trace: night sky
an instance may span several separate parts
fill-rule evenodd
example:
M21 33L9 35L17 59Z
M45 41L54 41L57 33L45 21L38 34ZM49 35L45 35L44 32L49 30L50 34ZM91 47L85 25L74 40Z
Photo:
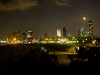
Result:
M0 0L0 34L4 39L7 35L8 34L19 30L23 32L30 30L34 31L33 32L34 37L35 37L41 34L42 35L44 35L44 33L48 33L48 35L52 36L56 35L56 32L57 28L61 28L66 27L68 28L68 33L72 34L73 35L77 34L77 27L86 27L86 31L88 27L88 21L91 20L93 21L94 27L94 32L98 32L99 34L100 28L100 0ZM83 17L86 17L86 20L83 20Z

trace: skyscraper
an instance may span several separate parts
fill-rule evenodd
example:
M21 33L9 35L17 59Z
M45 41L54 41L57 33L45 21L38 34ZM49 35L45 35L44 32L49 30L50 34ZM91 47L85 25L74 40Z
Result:
M61 37L61 29L59 28L57 28L57 37Z
M79 28L78 32L78 36L83 37L87 36L86 35L85 27L81 27L83 28Z
M25 40L28 44L28 42L32 42L33 38L33 32L32 31L28 31L24 34L26 34Z
M33 37L33 32L32 31L28 31L26 32L27 38Z
M88 24L89 25L88 32L89 30L88 35L89 37L93 37L93 22L90 20Z
M82 27L81 30L81 36L83 37L87 36L86 35L85 27Z
M66 38L67 36L67 28L65 26L63 29L63 37Z

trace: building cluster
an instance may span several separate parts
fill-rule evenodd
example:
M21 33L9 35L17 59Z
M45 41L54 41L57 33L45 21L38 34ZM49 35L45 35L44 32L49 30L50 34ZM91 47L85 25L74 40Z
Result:
M76 36L81 37L91 37L98 36L98 34L94 32L93 31L93 21L90 20L88 23L88 30L87 32L85 27L79 28L78 29L78 35ZM68 32L68 31L67 27L64 27L63 30L61 28L57 28L57 36L60 37L67 38L65 37L70 37L71 36Z
M33 32L31 31L27 31L22 33L21 31L16 31L12 33L7 35L7 41L6 39L7 43L11 44L22 43L26 43L34 41L33 40Z
M57 28L57 37L61 37L66 38L67 36L67 28L65 27L63 28L63 32L62 34L62 29L61 28Z
M43 35L39 35L38 37L34 38L33 35L33 31L27 31L22 33L21 31L17 31L15 32L14 32L10 34L7 35L7 39L6 42L10 44L19 44L17 43L22 44L26 44L33 43L44 42L42 43L47 42L51 42L56 41L56 37L47 36L49 35L46 33Z
M88 23L88 31L86 31L85 27L80 28L79 31L79 36L84 37L92 37L96 36L93 31L93 22L90 20Z
M88 31L86 31L85 27L79 28L78 29L78 35L76 36L71 36L68 32L68 31L67 27L62 28L64 29L58 28L57 27L57 32L56 36L49 36L48 33L43 34L45 35L40 35L37 37L33 37L33 32L31 31L27 31L22 33L21 31L16 31L12 33L7 35L7 38L6 43L13 44L19 43L23 44L34 43L75 43L81 41L82 42L92 40L90 38L94 39L94 38L98 37L98 34L96 33L94 33L93 28L93 22L90 20L88 23ZM0 37L1 38L1 35ZM1 42L1 39L0 40Z
M68 43L77 43L78 42L83 43L87 43L85 42L90 43L94 43L98 41L98 38L100 38L100 35L97 33L93 31L93 21L89 20L91 21L88 21L88 28L87 32L85 27L78 28L77 33L79 34L72 36L74 35L70 35L68 32L68 31L67 27L62 28L64 29L58 28L57 29L57 37L59 38L58 41L60 39L61 41L63 37L63 39L65 38L66 39L67 37L67 41L64 40L62 40Z

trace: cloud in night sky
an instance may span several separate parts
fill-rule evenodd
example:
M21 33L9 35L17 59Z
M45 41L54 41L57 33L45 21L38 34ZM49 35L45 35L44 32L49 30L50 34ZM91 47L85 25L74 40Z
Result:
M56 5L59 5L63 6L68 5L69 0L55 0L54 3L55 1Z
M3 1L0 1L0 10L11 10L18 9L23 10L30 7L35 6L37 6L37 1L33 0L35 1L29 0L11 0L4 3Z
M53 5L54 4L60 6L64 6L68 5L69 0L0 0L0 10L5 10L5 11L18 9L21 10L26 10L24 9L28 8L40 5L41 4L45 4L50 5L48 4Z

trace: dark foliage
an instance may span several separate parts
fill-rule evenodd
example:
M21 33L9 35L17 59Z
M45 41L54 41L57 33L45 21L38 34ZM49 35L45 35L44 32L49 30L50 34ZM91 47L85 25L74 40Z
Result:
M78 52L77 56L78 60L75 61L70 63L69 66L71 69L71 70L75 70L73 71L78 73L79 71L83 73L83 74L86 73L84 74L89 73L95 73L95 74L99 72L98 70L100 67L100 47L92 46L94 47L83 47L81 46L79 51L76 52Z
M46 75L52 75L50 74L54 75L63 74L66 72L67 68L65 65L58 65L58 60L57 55L56 57L53 53L53 55L49 55L47 50L47 52L45 52L42 50L41 49L41 48L30 46L24 47L26 46L4 46L6 47L1 47L1 50L0 51L3 53L0 53L5 55L3 56L1 55L0 61L1 59L0 66L0 75L19 75L17 74L25 75L23 74L32 75L36 75L34 74L39 75L37 74L41 75L39 74Z
M25 75L23 74L32 75L59 75L74 74L72 73L76 74L80 74L80 72L83 74L91 73L95 72L96 75L97 72L99 71L97 71L100 66L100 48L98 47L89 47L83 48L85 47L80 46L80 50L78 51L76 52L78 52L77 56L78 60L73 61L73 57L74 56L69 56L69 57L72 61L69 65L62 65L64 64L60 65L58 64L58 60L57 56L53 54L51 55L50 56L49 51L46 52L42 50L40 49L42 48L32 45L27 46L23 45L15 45L11 46L11 45L9 46L1 46L0 49L0 75L19 75L17 74ZM84 60L89 59L86 61Z

